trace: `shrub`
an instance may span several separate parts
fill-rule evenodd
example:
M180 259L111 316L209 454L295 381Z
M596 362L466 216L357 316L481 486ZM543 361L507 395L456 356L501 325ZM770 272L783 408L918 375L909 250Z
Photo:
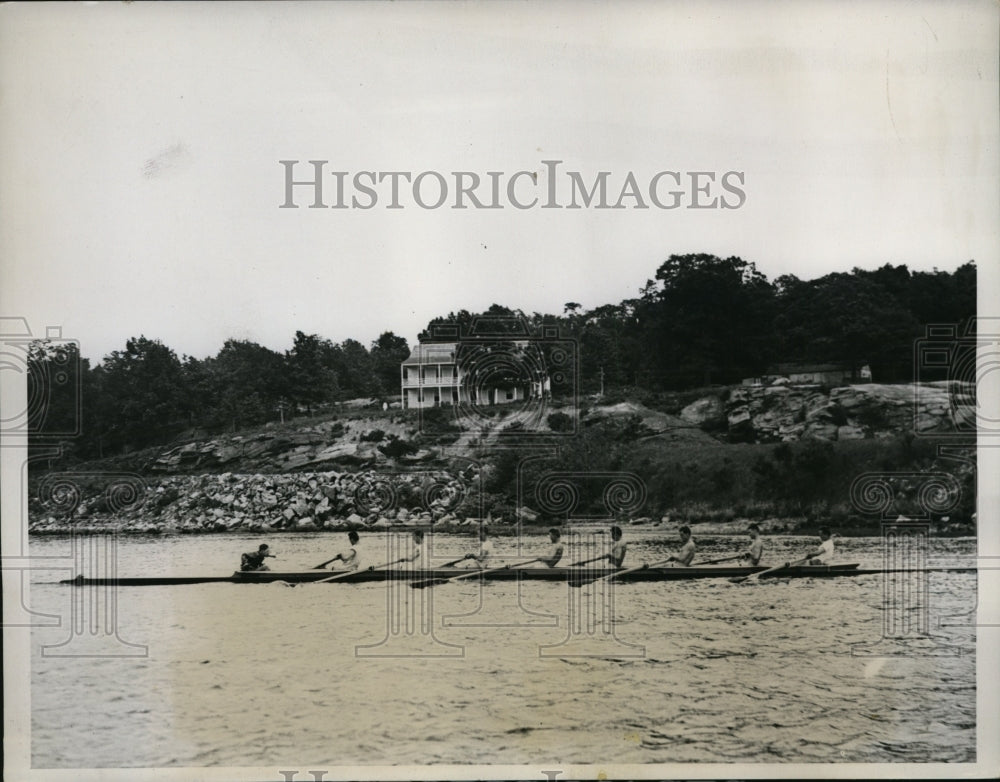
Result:
M400 439L391 434L386 444L378 446L378 450L390 458L398 458L402 456L410 455L418 451L418 447L407 441Z
M571 416L562 412L554 412L549 415L546 420L548 427L554 432L569 432L573 431L573 420Z

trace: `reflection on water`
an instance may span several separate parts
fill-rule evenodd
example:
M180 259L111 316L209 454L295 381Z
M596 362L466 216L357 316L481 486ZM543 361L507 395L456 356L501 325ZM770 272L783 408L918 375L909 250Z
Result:
M877 645L883 628L882 578L874 575L853 578L775 580L739 586L720 580L625 584L614 590L614 643L599 657L560 655L558 646L567 638L567 585L535 582L458 582L435 588L425 606L409 588L390 593L386 584L237 585L224 583L118 589L118 631L123 640L149 646L147 658L32 658L32 750L37 767L220 766L330 767L349 764L469 764L741 762L967 762L975 760L975 663L973 630L962 618L941 629L935 619L965 614L975 606L975 574L943 573L929 576L931 626L954 655L856 656L853 649ZM227 573L261 538L207 537L120 540L119 575ZM416 654L446 646L461 656L357 656L356 649L389 638L387 597L403 621L415 604L431 612L434 637L421 639ZM281 569L304 569L336 554L341 537L312 534L270 538ZM30 597L33 609L65 614L74 589L47 583L66 574L38 575ZM930 565L970 565L975 541L931 541ZM840 540L842 559L878 567L881 561L878 539ZM629 563L652 559L671 542L652 535L631 541ZM512 561L544 549L544 537L526 539L518 552L512 539L498 539L497 552ZM471 539L440 535L434 542L436 557L454 558L471 549ZM773 561L802 550L805 538L771 540ZM33 541L33 555L66 555L67 539ZM35 629L32 647L64 641L66 627ZM704 555L731 553L743 540L721 538L704 546ZM576 600L600 614L602 601Z

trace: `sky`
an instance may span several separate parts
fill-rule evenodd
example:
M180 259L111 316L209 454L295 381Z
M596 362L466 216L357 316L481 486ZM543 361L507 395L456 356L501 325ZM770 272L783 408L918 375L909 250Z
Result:
M181 355L212 356L228 338L253 340L281 352L290 348L296 330L369 344L387 329L413 341L430 319L459 309L482 310L494 302L532 312L560 313L570 300L590 308L634 296L670 254L703 252L752 260L770 280L787 273L807 280L835 271L905 263L913 270L952 269L973 258L980 268L981 313L990 302L998 263L1000 204L997 5L991 3L449 3L0 5L0 315L25 317L36 334L56 325L94 362L139 334L161 340ZM388 184L379 185L375 209L309 209L305 189L294 190L303 209L286 209L283 159L300 161L295 175L307 176L309 159L346 173L348 203L355 171L472 173L534 171L545 184L545 160L561 160L560 197L566 200L569 170L589 183L606 170L613 203L630 171L642 189L660 171L713 172L715 198L724 172L741 172L744 202L736 209L634 209L546 209L422 209L403 182L402 209L386 209ZM546 194L522 178L518 198ZM433 176L422 193L434 201ZM328 203L336 182L324 183Z

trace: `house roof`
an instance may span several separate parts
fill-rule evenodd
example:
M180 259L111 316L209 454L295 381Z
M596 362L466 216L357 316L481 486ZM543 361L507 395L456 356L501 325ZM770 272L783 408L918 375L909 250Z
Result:
M417 344L412 348L410 356L401 363L405 365L447 364L455 362L456 342L448 343L427 343Z
M812 364L782 363L768 370L768 374L793 374L823 372L850 371L850 367L846 365L833 363L821 364Z

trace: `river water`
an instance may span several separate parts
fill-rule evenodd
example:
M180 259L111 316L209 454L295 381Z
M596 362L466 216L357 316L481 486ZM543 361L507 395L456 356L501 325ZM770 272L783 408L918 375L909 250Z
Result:
M900 606L885 603L882 575L826 579L777 579L737 585L722 579L629 584L570 590L565 583L460 581L425 591L390 584L235 585L226 583L86 589L51 583L61 576L36 574L29 599L34 610L70 617L74 594L116 595L115 642L101 657L73 656L77 638L67 625L32 630L31 697L32 758L34 767L258 766L319 769L345 765L615 763L740 762L970 762L976 759L975 636L969 614L976 606L976 574L938 573L927 576L927 592L906 592L904 613L927 611L929 632L890 642L883 639L883 620ZM262 538L215 536L119 539L116 551L119 576L228 574ZM270 537L280 570L302 570L336 554L344 536L312 533ZM972 566L975 540L931 540L927 565ZM672 542L657 531L630 532L627 565L654 560ZM880 538L839 539L838 560L881 567ZM544 551L542 536L496 540L496 553L512 561ZM770 538L769 562L789 560L812 543L808 538ZM437 535L432 545L438 562L470 551L469 537ZM70 556L69 538L41 538L30 543L34 557ZM699 559L740 550L742 538L705 540ZM43 644L70 656L42 656Z

